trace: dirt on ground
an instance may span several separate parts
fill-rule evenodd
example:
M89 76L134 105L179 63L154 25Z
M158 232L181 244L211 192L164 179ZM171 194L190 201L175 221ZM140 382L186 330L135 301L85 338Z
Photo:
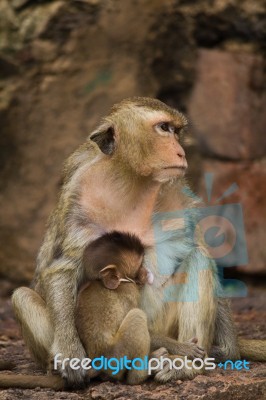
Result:
M76 400L81 399L108 400L121 399L119 400L131 399L170 400L174 399L187 400L199 399L204 400L231 400L261 400L266 399L266 363L250 362L250 370L231 370L219 368L204 375L197 376L193 381L175 381L165 384L159 384L151 379L141 385L135 386L129 386L121 383L93 381L86 389L72 392L62 391L57 392L49 389L37 388L33 390L12 389L0 390L0 400L29 399L52 399L57 400L61 399ZM37 375L44 374L31 359L30 355L24 344L17 324L14 319L10 299L11 288L9 283L3 282L0 287L2 295L0 299L0 319L1 323L0 340L0 359L11 361L16 365L13 373ZM265 298L266 288L262 286L253 284L249 289L247 298L232 299L234 316L238 331L242 337L260 339L266 339L266 305ZM11 373L6 371L0 373Z

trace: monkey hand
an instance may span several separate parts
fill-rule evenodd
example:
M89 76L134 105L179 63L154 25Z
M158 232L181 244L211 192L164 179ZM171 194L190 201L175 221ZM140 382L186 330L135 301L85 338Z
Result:
M66 338L62 342L62 337L60 341L55 339L52 347L51 354L51 358L53 365L53 369L58 371L65 381L65 387L70 389L80 389L85 387L88 381L87 372L80 364L82 360L87 357L84 349L78 337L75 339L70 341ZM80 363L78 364L81 368L77 369L76 364L74 369L71 363L71 359L79 359Z
M206 356L206 352L205 351L202 347L198 345L198 339L194 337L189 340L181 345L181 347L179 351L179 354L183 356L187 356L190 359L200 358L202 359Z

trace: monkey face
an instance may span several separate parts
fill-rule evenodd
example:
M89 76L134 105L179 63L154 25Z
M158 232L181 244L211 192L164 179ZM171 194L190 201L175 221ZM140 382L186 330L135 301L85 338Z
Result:
M164 111L135 108L133 115L134 121L127 119L126 128L129 135L125 137L121 135L120 146L121 152L124 158L124 163L127 162L138 175L150 177L152 180L160 182L183 176L187 167L187 163L184 150L180 142L183 136L186 124L186 121L180 113L172 115Z
M187 168L187 162L184 150L180 143L184 128L181 118L169 119L169 115L163 115L158 119L152 122L152 131L155 132L154 149L154 153L156 156L156 160L151 164L154 166L153 175L154 179L160 182L166 181L170 179L180 177L184 175Z
M121 171L145 177L150 177L152 180L162 182L171 179L183 176L187 167L187 163L184 150L180 142L187 124L185 117L177 111L167 106L158 100L146 98L133 98L122 102L114 107L112 112L106 119L104 123L98 130L92 134L91 139L97 143L102 152L110 156L117 168Z

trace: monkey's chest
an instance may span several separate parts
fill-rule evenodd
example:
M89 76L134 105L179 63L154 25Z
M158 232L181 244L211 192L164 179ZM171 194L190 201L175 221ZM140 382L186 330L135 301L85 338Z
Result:
M132 210L124 211L121 207L120 213L113 210L108 211L104 206L95 212L88 212L88 220L93 221L93 225L95 226L95 231L106 232L116 231L134 234L139 237L144 244L149 246L153 244L153 231L151 227L151 221L136 210Z
M108 232L114 230L131 233L136 235L146 244L150 245L152 237L151 220L153 209L152 205L148 202L137 200L134 202L128 202L124 195L119 195L115 189L116 188L102 188L100 191L99 187L94 193L90 190L82 191L79 202L81 210L86 216L88 221L94 225L100 232Z

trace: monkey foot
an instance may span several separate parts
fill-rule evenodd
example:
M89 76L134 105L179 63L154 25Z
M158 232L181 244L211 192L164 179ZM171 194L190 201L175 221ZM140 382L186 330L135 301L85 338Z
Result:
M165 362L157 368L157 371L155 371L155 375L154 379L158 382L165 383L172 380L188 380L192 379L201 372L192 368L186 368L184 365L182 368L178 369L174 368L173 364L169 361ZM169 355L167 358L172 361L173 361L178 358L182 360L183 357Z

